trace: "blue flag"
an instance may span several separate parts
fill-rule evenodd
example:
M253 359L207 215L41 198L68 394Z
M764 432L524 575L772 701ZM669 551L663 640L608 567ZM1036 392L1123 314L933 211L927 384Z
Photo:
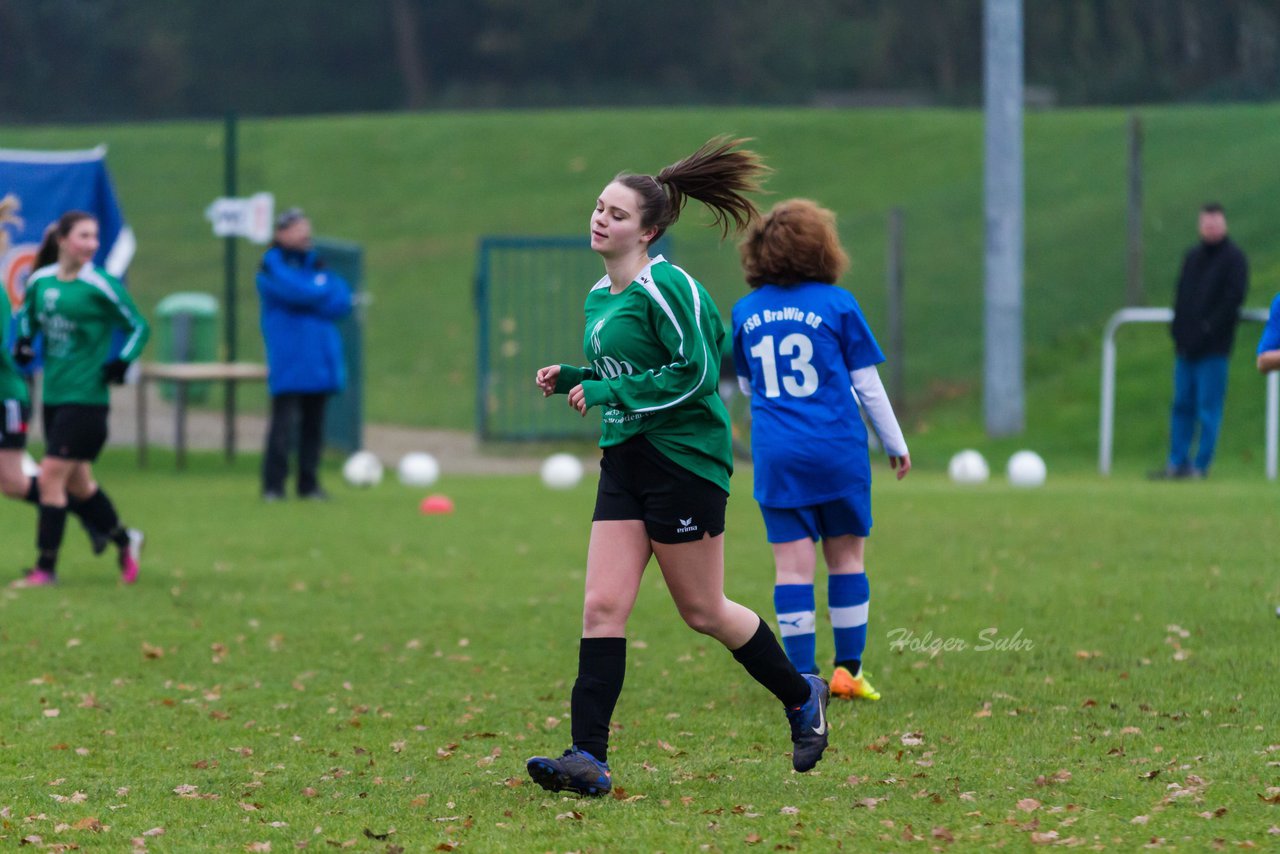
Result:
M100 247L94 261L116 277L122 277L132 259L136 246L133 233L124 220L105 164L106 146L85 151L52 152L0 149L0 198L12 193L20 205L15 215L21 220L3 225L7 239L0 238L0 275L14 311L21 304L27 278L31 271L45 228L69 210L82 210L95 215L99 224Z

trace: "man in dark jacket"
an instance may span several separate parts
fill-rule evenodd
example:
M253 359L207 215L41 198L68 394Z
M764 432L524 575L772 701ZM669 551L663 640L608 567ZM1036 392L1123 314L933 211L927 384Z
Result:
M266 347L271 414L262 472L262 494L265 501L283 500L288 468L288 455L296 432L298 443L297 495L305 499L322 500L328 497L319 484L317 474L322 438L324 411L328 396L342 389L345 379L341 340L335 322L352 311L353 299L349 286L340 276L326 270L312 247L311 223L300 208L289 208L276 219L273 244L264 256L256 279L260 300L261 325Z
M1200 243L1186 252L1177 286L1171 334L1175 344L1176 357L1171 424L1170 453L1165 468L1152 474L1162 478L1204 478L1212 462L1223 411L1229 361L1241 309L1248 287L1248 264L1245 254L1227 235L1227 225L1223 208L1215 202L1202 206L1199 216ZM1199 428L1199 445L1193 460L1191 450L1197 424Z

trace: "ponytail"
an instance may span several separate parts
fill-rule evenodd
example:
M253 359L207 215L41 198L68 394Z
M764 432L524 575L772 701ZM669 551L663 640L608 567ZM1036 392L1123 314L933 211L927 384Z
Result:
M78 222L85 220L97 220L93 215L84 211L74 210L65 213L45 229L39 249L32 270L42 268L58 261L59 255L59 239L64 238L69 234Z
M689 198L699 200L712 211L715 223L726 238L731 230L741 231L760 215L757 207L744 193L760 191L760 180L770 171L756 153L735 147L748 140L721 136L709 140L692 154L664 168L655 176L621 173L614 180L636 192L641 200L641 228L657 228L653 241L657 241L668 228L676 222Z

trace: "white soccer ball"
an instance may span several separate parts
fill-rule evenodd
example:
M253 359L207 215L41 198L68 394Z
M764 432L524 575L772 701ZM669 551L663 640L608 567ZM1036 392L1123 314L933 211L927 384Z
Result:
M361 450L354 453L345 461L342 471L343 477L350 485L358 487L371 487L381 482L384 472L382 463L375 454L367 450Z
M985 459L978 451L971 449L966 449L959 452L952 457L948 466L948 475L953 482L961 484L973 484L986 482L989 477L989 468Z
M540 473L543 483L548 487L554 489L568 489L577 485L582 478L584 470L581 461L575 456L565 453L558 453L550 456L543 462Z
M412 452L402 457L398 465L397 473L400 481L405 485L413 487L427 487L432 485L438 480L440 473L440 466L435 457L428 453L422 452Z
M1011 484L1020 487L1038 487L1045 482L1047 471L1045 461L1036 453L1029 450L1022 450L1012 455L1007 464L1006 473Z
M21 459L21 467L23 475L29 478L38 476L40 472L40 466L29 453L24 452Z

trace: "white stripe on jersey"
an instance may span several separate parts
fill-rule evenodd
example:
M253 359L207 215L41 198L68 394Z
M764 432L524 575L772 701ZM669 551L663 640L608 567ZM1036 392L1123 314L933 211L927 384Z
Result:
M682 403L700 389L706 380L710 360L706 339L701 333L700 325L701 305L697 284L688 273L678 266L670 264L671 267L685 277L690 287L694 305L695 331L698 335L703 357L703 372L698 381L688 392L669 402L649 407L631 410L635 412L650 412L672 407ZM684 331L678 323L669 305L653 283L653 276L648 276L650 284L641 286L659 304L678 332L681 341L679 352L683 357L685 337ZM661 255L649 265L665 260Z
M138 319L125 303L121 301L109 282L91 265L86 264L77 275L77 278L96 288L108 297L134 329L121 348L120 353L122 358L128 358L142 332L141 326Z
M830 608L830 617L833 628L854 628L866 625L868 621L869 611L869 602L858 605L846 607Z

